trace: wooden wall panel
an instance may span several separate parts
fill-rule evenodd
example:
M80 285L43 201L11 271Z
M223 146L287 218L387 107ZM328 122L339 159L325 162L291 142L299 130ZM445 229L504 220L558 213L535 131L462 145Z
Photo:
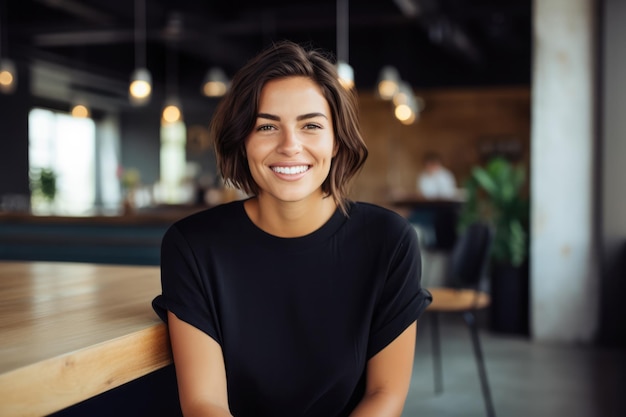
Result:
M394 118L392 104L382 100L372 93L359 93L362 131L370 152L366 165L352 187L352 198L359 200L385 204L390 193L406 193L415 191L417 176L421 168L422 157L428 151L436 151L441 155L445 164L453 172L460 185L466 179L472 167L483 162L493 152L506 153L528 165L530 137L530 90L527 86L505 88L425 91L415 92L425 101L425 107L419 118L413 125L405 126Z

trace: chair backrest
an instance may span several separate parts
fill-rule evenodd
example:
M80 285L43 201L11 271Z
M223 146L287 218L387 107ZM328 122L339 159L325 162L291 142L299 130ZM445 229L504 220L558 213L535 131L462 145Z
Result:
M452 280L449 284L454 287L465 288L472 288L477 289L486 268L488 262L491 245L493 238L493 229L488 225L481 222L475 222L466 229L457 240L451 254L450 261L450 276Z

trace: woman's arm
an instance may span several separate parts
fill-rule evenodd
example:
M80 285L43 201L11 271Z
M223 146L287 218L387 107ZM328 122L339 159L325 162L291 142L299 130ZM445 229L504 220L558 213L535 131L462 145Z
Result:
M417 321L410 326L387 346L368 361L366 379L366 391L363 399L349 417L397 417L401 416L411 380L417 330Z
M177 378L181 407L185 417L232 417L228 407L226 376L223 354L220 345L208 335L189 324L177 318L172 312L168 312L168 325Z

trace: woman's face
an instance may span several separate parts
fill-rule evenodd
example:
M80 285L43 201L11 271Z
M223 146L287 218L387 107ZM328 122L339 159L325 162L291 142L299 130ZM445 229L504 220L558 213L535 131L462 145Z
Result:
M268 198L283 202L304 201L323 197L321 186L329 174L332 159L336 152L332 117L329 105L317 83L306 77L288 77L267 82L261 92L256 123L245 144L248 162L253 179L260 188L259 198Z

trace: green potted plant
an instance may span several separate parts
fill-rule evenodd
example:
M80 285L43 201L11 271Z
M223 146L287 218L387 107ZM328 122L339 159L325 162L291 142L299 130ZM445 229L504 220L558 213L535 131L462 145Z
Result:
M56 198L58 190L57 187L57 173L53 170L48 168L34 169L30 174L31 186L31 190L35 199L35 206L42 209L46 212L52 211L54 202Z
M461 232L472 222L481 221L492 225L494 232L490 261L491 292L492 296L491 323L492 330L509 333L528 333L528 276L527 269L528 247L528 200L525 195L526 171L522 165L514 164L502 157L494 157L484 166L477 166L472 169L471 174L465 185L467 198L459 217L459 228Z

